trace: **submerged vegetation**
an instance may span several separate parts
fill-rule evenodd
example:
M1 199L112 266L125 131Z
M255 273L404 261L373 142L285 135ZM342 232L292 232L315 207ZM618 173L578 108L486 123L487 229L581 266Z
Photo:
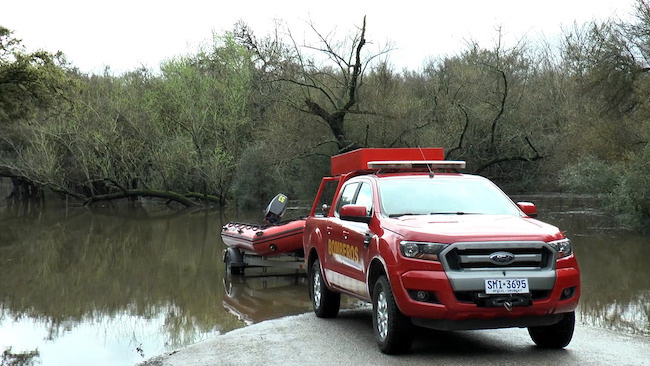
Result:
M321 176L328 173L330 155L361 147L444 147L447 159L466 159L469 171L495 179L509 191L561 189L603 195L628 226L650 228L650 99L650 46L650 4L645 0L636 0L635 17L627 23L616 19L575 26L565 31L560 42L522 40L511 47L498 42L489 46L471 43L456 55L428 60L421 71L397 70L389 63L390 47L371 53L367 45L372 39L372 19L364 19L356 34L340 38L313 30L320 42L302 46L283 28L260 38L244 23L235 24L232 31L214 35L211 42L190 54L170 58L157 70L139 69L121 74L86 75L69 65L61 53L27 52L10 30L0 26L0 177L12 178L12 198L39 199L49 191L84 204L121 198L156 197L185 206L236 204L240 206L260 206L280 190L295 198L310 199Z

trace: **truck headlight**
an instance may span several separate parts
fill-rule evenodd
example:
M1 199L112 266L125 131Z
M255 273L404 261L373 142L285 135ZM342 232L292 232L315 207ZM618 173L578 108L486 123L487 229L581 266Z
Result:
M405 241L401 241L400 246L401 254L408 258L422 259L426 260L439 261L439 253L449 244L433 243L423 242Z
M554 241L548 243L557 253L557 259L558 259L570 256L572 253L572 248L571 241L567 238L563 239Z

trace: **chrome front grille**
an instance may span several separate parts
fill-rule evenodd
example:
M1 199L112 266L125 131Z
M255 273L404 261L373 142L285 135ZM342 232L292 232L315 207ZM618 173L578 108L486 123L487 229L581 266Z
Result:
M443 251L441 258L447 271L473 271L506 269L511 270L528 270L553 269L555 262L555 253L545 242L473 242L469 243L456 243L451 245Z

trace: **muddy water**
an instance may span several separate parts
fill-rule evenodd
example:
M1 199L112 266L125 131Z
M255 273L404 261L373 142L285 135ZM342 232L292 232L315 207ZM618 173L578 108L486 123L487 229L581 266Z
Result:
M130 365L156 355L247 324L310 310L304 277L251 273L244 277L225 279L221 254L223 245L218 234L222 224L236 217L220 212L171 214L159 209L112 208L74 209L6 206L0 205L0 352L11 347L12 354L39 350L34 359L45 364L88 365ZM600 215L597 202L586 198L554 196L524 197L538 204L541 219L560 225L573 240L582 270L583 290L578 321L627 332L650 334L649 318L650 310L650 238L616 230L607 216Z

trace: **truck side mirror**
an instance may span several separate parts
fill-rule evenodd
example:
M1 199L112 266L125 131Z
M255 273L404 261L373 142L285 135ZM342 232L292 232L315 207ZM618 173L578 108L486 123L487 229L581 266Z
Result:
M530 202L517 202L517 204L522 211L528 216L533 218L537 217L537 209L534 203Z
M367 206L363 205L348 204L341 207L339 214L342 220L352 221L356 222L369 223L372 217L367 215Z

